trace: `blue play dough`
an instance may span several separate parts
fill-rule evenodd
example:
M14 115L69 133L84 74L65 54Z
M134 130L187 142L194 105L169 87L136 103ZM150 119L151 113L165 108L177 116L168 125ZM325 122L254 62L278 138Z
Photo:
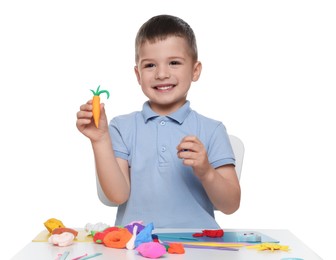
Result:
M153 241L152 236L152 232L154 228L154 227L153 223L151 223L146 226L145 227L136 237L136 239L134 243L136 249L140 244L148 242L152 242Z

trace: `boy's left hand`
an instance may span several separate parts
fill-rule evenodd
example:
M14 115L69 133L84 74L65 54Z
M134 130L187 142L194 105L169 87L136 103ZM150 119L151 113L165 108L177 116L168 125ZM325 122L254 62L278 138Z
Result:
M202 142L195 136L185 136L177 147L177 154L178 158L183 159L184 165L193 167L194 174L200 178L204 177L212 168L208 160L207 152Z

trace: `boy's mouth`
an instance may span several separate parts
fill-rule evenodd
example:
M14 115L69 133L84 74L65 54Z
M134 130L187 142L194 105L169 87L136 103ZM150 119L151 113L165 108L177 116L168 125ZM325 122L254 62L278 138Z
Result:
M173 88L174 87L176 86L174 85L158 85L154 87L156 89L160 91L167 91Z

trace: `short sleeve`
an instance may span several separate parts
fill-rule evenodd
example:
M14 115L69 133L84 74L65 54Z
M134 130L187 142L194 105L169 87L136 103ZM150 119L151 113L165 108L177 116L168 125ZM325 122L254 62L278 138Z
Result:
M129 152L125 143L123 140L123 137L121 133L120 129L118 125L118 120L115 118L111 120L109 126L109 132L112 142L113 149L116 157L121 158L125 160L128 160L129 156Z
M208 156L210 164L215 168L217 168L221 166L231 164L235 165L235 158L227 132L225 126L221 123L219 123L217 127L215 129L211 137L210 137L208 149Z

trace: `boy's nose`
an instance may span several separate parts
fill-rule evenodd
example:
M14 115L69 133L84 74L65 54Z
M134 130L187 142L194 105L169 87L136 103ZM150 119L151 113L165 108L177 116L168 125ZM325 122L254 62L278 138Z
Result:
M156 71L155 78L156 79L165 79L170 77L170 74L168 68L166 68L158 67Z

